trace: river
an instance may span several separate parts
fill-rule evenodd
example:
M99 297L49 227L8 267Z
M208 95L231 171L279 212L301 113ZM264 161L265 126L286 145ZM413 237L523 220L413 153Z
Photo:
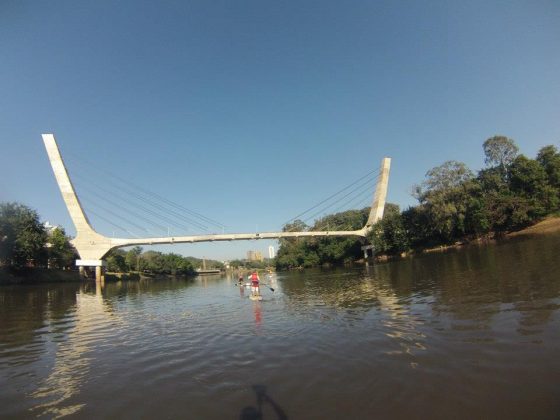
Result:
M315 419L434 418L560 418L560 234L467 248L366 267L279 273L264 278L273 290L263 287L264 301L255 302L227 276L201 277L194 280L148 280L100 284L50 284L0 287L0 418L60 418Z

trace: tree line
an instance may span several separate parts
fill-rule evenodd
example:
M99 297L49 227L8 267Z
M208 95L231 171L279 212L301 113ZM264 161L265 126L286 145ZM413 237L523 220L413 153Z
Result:
M418 205L412 206L401 212L398 205L387 203L383 219L374 225L367 239L374 245L375 254L396 255L416 249L452 244L458 241L467 241L486 236L499 235L524 228L541 220L546 216L558 212L560 203L560 154L555 146L549 145L540 149L535 159L531 159L519 153L519 148L512 139L502 136L494 136L483 143L486 167L475 173L462 162L448 161L427 171L424 182L413 187L413 195L418 201ZM276 264L278 269L342 263L361 258L360 240L348 238L290 239L281 239ZM365 223L370 209L353 210L327 216L309 227L299 220L283 227L285 231L296 230L323 230L327 224L330 230L341 229L360 229Z
M109 252L105 258L107 263L107 270L113 272L127 273L130 272L139 272L147 274L188 275L192 275L196 273L196 268L202 268L203 264L203 260L193 257L186 257L173 253L163 253L151 250L143 252L142 247L137 246L126 251L122 249L114 249ZM223 269L224 266L222 262L214 260L206 260L206 268L214 268Z
M17 269L21 269L25 267L41 267L62 268L71 267L78 256L63 228L59 227L48 229L40 220L38 213L34 210L20 203L1 202L0 207L0 265L6 267Z
M16 270L32 267L67 269L75 267L75 261L79 256L62 227L49 228L41 222L38 212L21 203L3 202L0 205L0 266ZM154 251L143 251L141 247L135 247L127 251L120 249L111 250L105 257L108 271L117 272L127 272L136 271L155 274L189 275L194 274L197 268L202 266L202 260L192 257L185 257L172 253L166 254ZM223 268L223 264L219 261L207 260L207 268Z
M330 265L353 262L361 256L361 242L355 238L347 237L313 237L311 238L281 238L278 253L275 261L276 269L307 268L322 265ZM354 230L361 229L366 223L369 213L369 207L361 210L350 210L323 217L310 226L299 220L286 224L283 228L284 232L297 231L344 230Z

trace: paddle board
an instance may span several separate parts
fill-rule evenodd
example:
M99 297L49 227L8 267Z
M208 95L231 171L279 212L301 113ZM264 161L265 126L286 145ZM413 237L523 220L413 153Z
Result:
M263 298L262 295L251 295L248 297L252 300L257 301L262 301Z

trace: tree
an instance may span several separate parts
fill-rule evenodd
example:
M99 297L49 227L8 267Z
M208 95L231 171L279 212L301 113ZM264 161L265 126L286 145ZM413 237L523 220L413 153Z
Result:
M142 254L142 264L141 269L145 270L152 273L164 273L164 261L163 256L161 252L153 251L148 251Z
M464 163L455 161L448 161L426 172L426 178L421 187L416 187L417 197L426 213L428 225L432 233L427 235L439 242L449 242L456 238L463 236L466 232L465 220L467 216L467 212L469 197L469 191L473 184L473 173Z
M163 255L163 273L167 274L178 275L182 275L194 273L194 269L191 263L187 259L177 254L172 253Z
M560 194L560 154L555 146L550 145L544 147L539 151L536 159L539 163L545 170L547 174L549 183L551 186L557 189Z
M47 236L44 226L40 222L39 217L37 212L24 205L17 203L0 203L0 262L5 265L12 266L18 268L31 264L36 266L45 265L47 258L46 246Z
M301 267L310 267L325 264L335 264L346 263L361 258L360 240L352 237L341 238L331 237L315 238L280 238L280 246L275 262L277 268L281 269ZM359 210L350 210L326 216L316 221L312 227L307 226L304 222L297 220L285 226L282 231L314 231L353 230L360 229L366 223L369 212L369 207Z
M390 203L385 204L384 217L374 225L372 230L368 237L370 241L374 246L375 253L399 254L408 250L410 246L408 235L405 229L402 216L398 205Z
M510 166L510 189L515 195L526 199L528 204L528 220L535 221L558 207L558 200L557 191L549 185L547 173L541 164L535 160L529 159L520 154Z
M109 252L106 257L108 271L118 272L139 271L146 271L155 274L184 275L194 274L195 272L193 261L201 261L193 257L185 257L173 253L165 254L155 251L148 251L142 254L142 248L137 246L126 252L119 249L114 249ZM215 261L217 267L223 264Z
M142 247L138 246L135 246L126 253L125 258L125 262L129 271L140 271L140 262L142 251Z
M284 226L282 230L284 232L291 232L306 231L309 227L302 221L298 219L294 221L285 225Z
M439 191L448 191L459 186L474 177L473 173L464 163L452 160L444 162L442 165L430 169L426 174L426 179L420 187L416 187L416 197L422 202L432 193Z
M407 233L409 244L410 242L411 247L423 246L430 243L432 239L432 229L426 209L424 206L418 205L420 206L412 206L405 210L401 213L404 228Z
M178 262L176 268L176 273L178 274L187 275L192 274L196 271L195 270L191 263L186 259L182 257L181 258Z
M400 213L398 207L388 203L385 210L385 217L373 226L368 238L374 245L377 253L398 254L410 248L432 246L480 236L494 232L505 232L525 227L546 215L559 210L560 198L560 154L555 146L545 146L539 151L536 161L519 154L519 150L514 141L504 136L495 136L486 140L483 145L487 167L474 176L471 170L463 163L456 161L448 161L428 171L424 182L416 187L413 194L420 203ZM359 243L350 238L327 237L323 238L281 238L276 264L278 269L348 261L359 258ZM361 211L350 211L324 216L311 227L298 220L284 227L284 231L352 230L362 227L367 219L368 209Z
M107 270L110 272L123 273L129 271L126 262L126 257L127 253L120 249L113 249L109 251L106 257L107 266Z
M482 235L488 234L492 226L492 219L488 211L484 197L483 191L479 182L476 180L473 181L467 201L467 209L464 224L466 234L476 237L480 237Z
M280 245L275 262L277 269L285 269L302 267L305 257L310 251L307 246L307 241L302 238L282 238L280 241Z
M483 143L483 148L485 156L485 163L490 166L497 166L504 172L507 167L514 161L518 153L519 149L513 140L506 137L497 135L488 139Z
M246 264L244 261L237 259L230 261L229 265L231 265L229 266L235 269L242 268L243 268L247 265Z
M287 269L302 266L305 253L304 248L306 244L304 240L300 238L281 238L279 241L279 248L275 263L278 269ZM284 232L305 231L310 228L302 221L299 219L285 225L282 230Z
M56 268L62 268L72 266L78 255L74 247L70 243L69 239L66 235L65 230L61 227L57 227L49 233L48 242L48 248L49 266Z
M477 231L487 231L504 232L522 228L536 221L557 208L560 197L557 190L549 184L545 163L554 161L554 150L549 148L542 151L539 161L519 155L504 168L497 166L480 171L477 181L480 185L481 193L471 195L478 200L474 225L478 225Z

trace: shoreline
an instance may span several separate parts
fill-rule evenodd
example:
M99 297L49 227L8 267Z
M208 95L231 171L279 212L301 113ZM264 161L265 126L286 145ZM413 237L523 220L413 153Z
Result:
M80 276L79 271L75 270L48 269L44 268L25 268L21 270L15 270L5 267L0 267L0 286L21 285L34 285L50 283L95 283L95 279ZM151 279L155 280L162 279L193 279L197 276L191 275L178 275L164 274L146 275L135 273L114 273L110 272L105 274L103 281L109 282L128 281L138 281Z
M560 216L550 216L535 224L523 229L519 231L511 232L505 235L508 238L528 236L527 237L533 236L560 232Z
M21 285L42 284L51 282L66 283L76 283L88 281L84 279L81 278L78 270L65 270L57 269L35 268L26 268L18 271L5 267L0 267L0 285Z
M476 239L459 241L454 244L415 250L397 255L380 255L373 257L373 261L381 263L437 252L444 252L472 245L496 244L501 241L515 239L527 238L550 234L560 233L560 216L549 216L542 221L518 231L506 233L498 236L494 233ZM81 278L77 270L51 270L42 268L26 269L17 272L6 267L0 267L0 285L33 284L38 284L52 282L87 282L92 280ZM136 273L107 273L106 281L133 280L139 280L143 278L152 278L161 276L143 276ZM183 275L174 277L190 278L195 276ZM175 276L169 275L162 275L167 278ZM364 260L358 260L354 263L364 262Z
M535 224L518 231L510 232L501 235L497 235L493 232L485 236L471 240L466 240L458 241L454 244L437 246L438 247L427 248L414 250L400 255L381 255L374 257L374 261L379 262L386 262L414 256L457 249L467 246L472 245L495 244L499 242L514 239L527 238L549 234L560 233L560 216L550 216Z

